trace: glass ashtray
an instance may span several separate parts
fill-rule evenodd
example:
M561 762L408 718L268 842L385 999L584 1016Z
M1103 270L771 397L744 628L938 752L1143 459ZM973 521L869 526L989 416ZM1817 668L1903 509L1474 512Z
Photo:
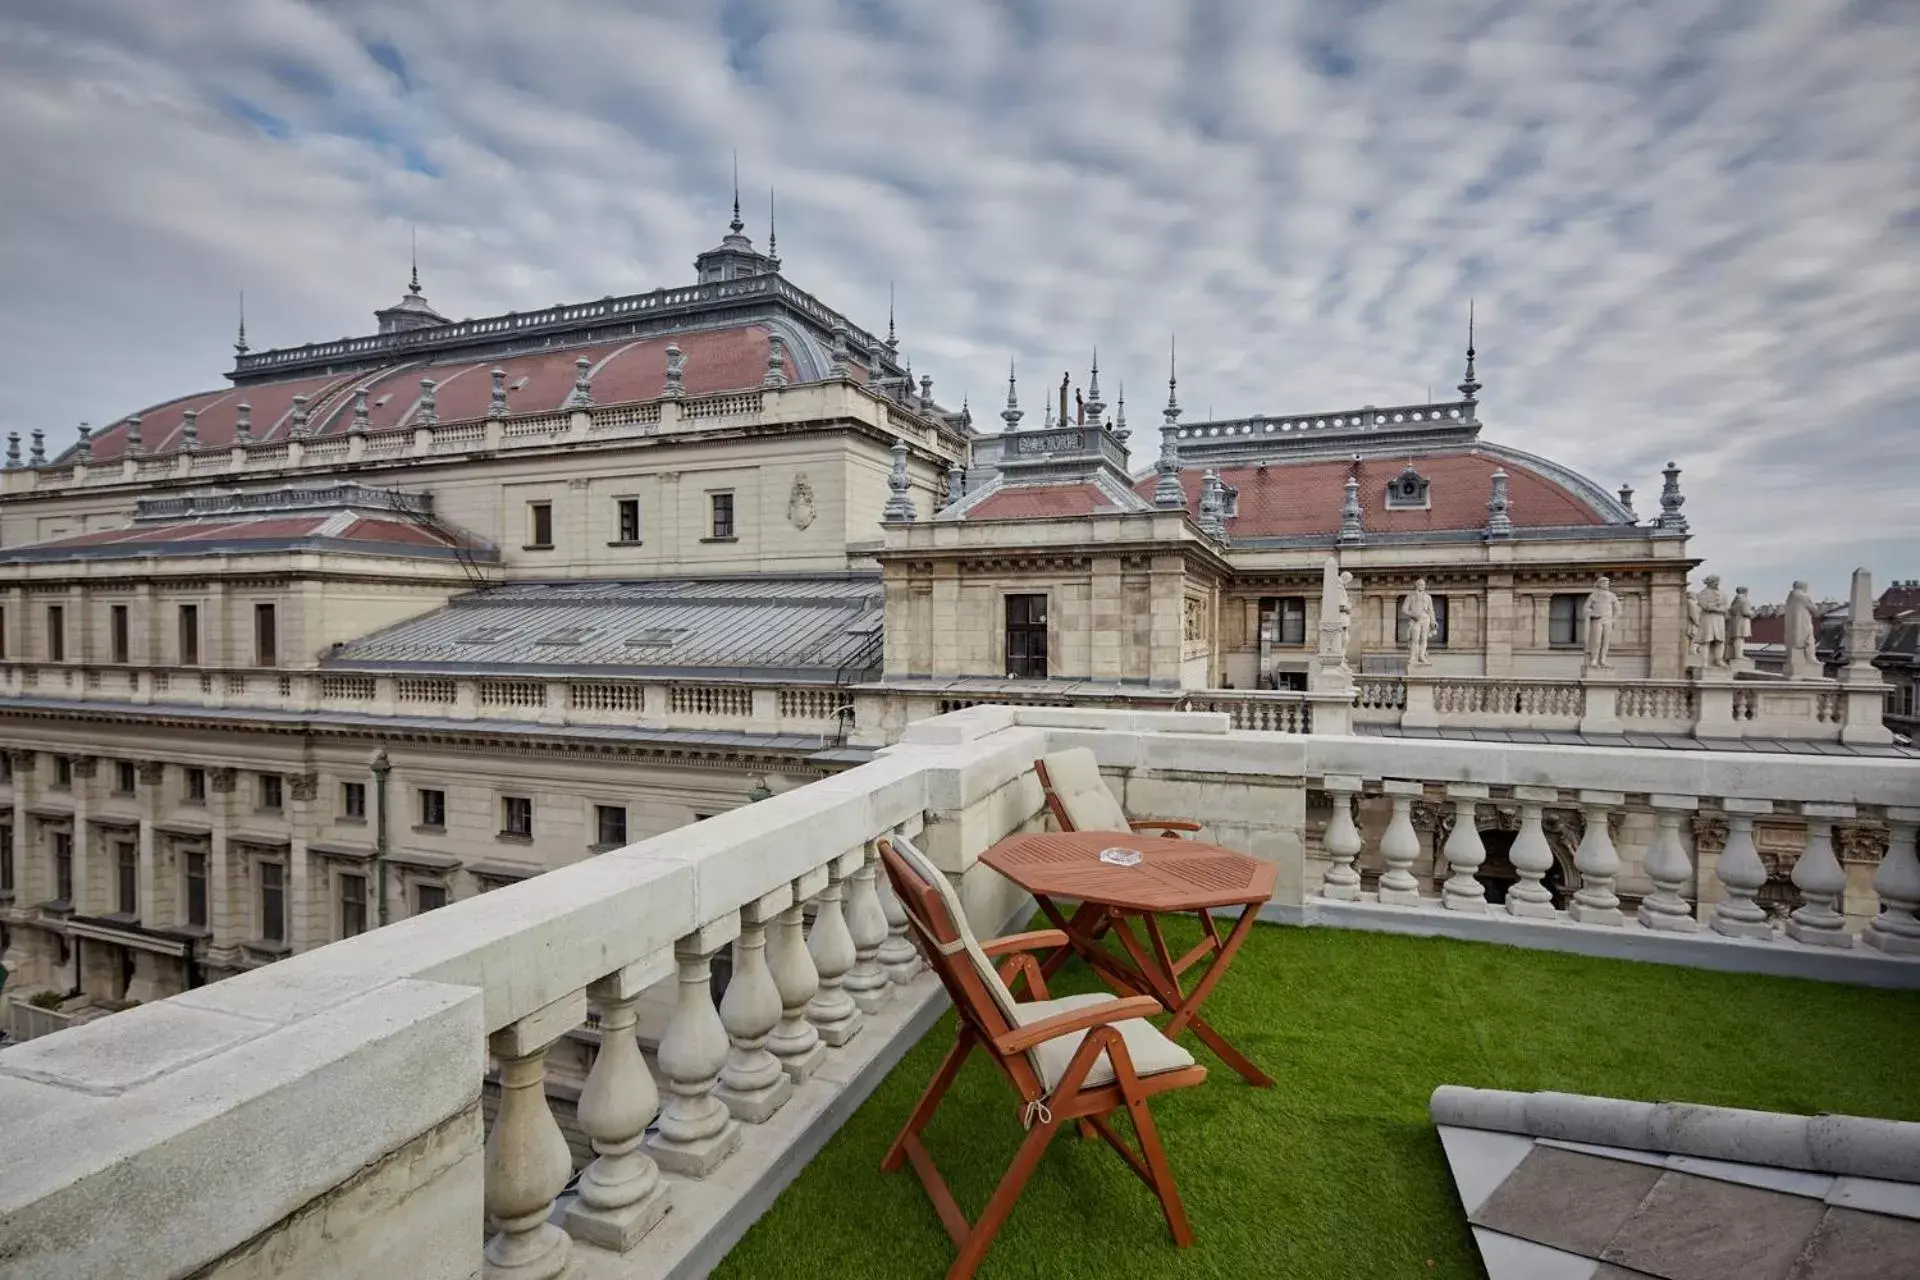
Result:
M1104 863L1121 866L1132 866L1142 862L1143 855L1139 850L1115 847L1102 850L1098 855L1099 860Z

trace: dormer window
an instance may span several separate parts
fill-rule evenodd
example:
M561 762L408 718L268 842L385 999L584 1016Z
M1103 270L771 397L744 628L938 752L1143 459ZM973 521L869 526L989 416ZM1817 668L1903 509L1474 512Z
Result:
M1233 519L1238 517L1238 488L1230 486L1222 485L1220 490L1222 503L1222 516L1226 519Z
M1388 484L1386 494L1386 508L1391 509L1430 509L1430 481L1409 465Z

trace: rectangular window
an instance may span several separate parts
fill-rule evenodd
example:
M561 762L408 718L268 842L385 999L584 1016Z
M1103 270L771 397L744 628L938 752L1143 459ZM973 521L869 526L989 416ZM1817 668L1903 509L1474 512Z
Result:
M137 769L134 763L129 761L120 761L115 763L115 793L125 795L134 794L137 788Z
M419 796L420 825L427 828L445 829L445 794L443 790L435 789L420 789Z
M64 606L53 605L46 608L48 661L53 662L63 662L66 658Z
M204 852L187 852L184 856L184 881L186 921L189 927L205 929L208 925L208 855Z
M13 772L12 755L9 751L0 750L0 783L11 783L13 779Z
M1259 602L1260 623L1263 630L1271 629L1274 645L1303 645L1306 641L1306 598L1302 596L1264 597Z
M1446 647L1449 629L1449 598L1442 595L1431 595L1436 630L1429 640L1430 647ZM1406 645L1410 639L1412 620L1404 615L1404 611L1407 597L1403 595L1397 600L1396 609L1397 616L1395 636L1397 644Z
M262 862L258 864L260 891L260 938L269 942L284 942L286 934L285 867L277 862Z
M254 604L255 665L259 667L274 667L278 665L277 622L275 604L263 602Z
M13 827L9 824L0 824L0 895L11 896L15 891L15 875L13 851Z
M447 891L444 885L420 882L415 884L415 914L420 914L444 907L447 903Z
M1549 644L1556 647L1575 647L1584 643L1584 627L1583 606L1586 598L1584 594L1556 594L1551 597L1549 617Z
M116 841L115 846L117 901L118 911L124 915L134 916L139 914L138 891L138 864L137 845L130 841Z
M601 846L621 846L627 844L627 812L625 806L596 805L597 843Z
M1048 638L1047 631L1047 596L1043 594L1010 594L1005 597L1006 617L1006 674L1011 678L1043 679L1047 677Z
M127 605L112 605L110 609L110 662L117 664L127 664L130 660L130 643L129 610Z
M270 774L259 774L258 779L258 807L262 810L274 811L283 808L283 785L281 776Z
M641 540L640 517L640 506L638 498L622 498L617 500L617 541L624 543L636 543Z
M735 537L734 494L729 492L710 494L712 539L731 539Z
M73 763L71 758L66 756L53 756L54 768L53 790L71 790L73 782Z
M197 666L200 661L200 635L198 605L184 604L178 608L178 661L181 666Z
M205 768L189 767L184 770L185 787L184 785L185 802L192 804L205 804L207 792L207 776Z
M552 548L553 542L552 503L545 501L528 503L528 546L532 548Z
M366 817L366 785L358 782L343 782L342 787L342 817L354 821L364 821Z
M507 796L502 798L502 834L529 839L532 835L532 800L526 797Z
M0 606L0 660L6 659L7 654L5 616L4 606Z
M342 873L337 876L338 885L340 920L340 936L344 938L356 936L365 932L367 928L367 878L359 874Z
M73 900L73 838L70 832L54 832L53 837L53 847L55 900L71 904Z

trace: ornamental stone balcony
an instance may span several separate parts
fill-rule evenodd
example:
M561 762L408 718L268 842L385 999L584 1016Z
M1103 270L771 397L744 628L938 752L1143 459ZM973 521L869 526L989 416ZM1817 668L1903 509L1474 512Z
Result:
M743 809L236 977L0 1052L0 1255L18 1278L135 1275L692 1276L712 1268L940 1015L944 1000L906 940L904 917L876 874L875 839L909 832L955 882L978 929L993 931L1028 912L1027 900L977 860L997 839L1047 823L1032 761L1050 750L1088 746L1131 813L1195 817L1205 838L1274 862L1279 885L1263 916L1284 926L1438 935L1679 966L1907 989L1920 988L1920 762L1899 758L1697 752L1234 731L1226 714L980 706L916 724L869 763ZM555 1045L591 1040L576 1100L546 1086ZM854 1206L826 1232L884 1231ZM717 1003L709 970L725 950L731 977ZM555 1111L570 1111L586 1152L571 1151ZM492 1064L491 1132L482 1094Z

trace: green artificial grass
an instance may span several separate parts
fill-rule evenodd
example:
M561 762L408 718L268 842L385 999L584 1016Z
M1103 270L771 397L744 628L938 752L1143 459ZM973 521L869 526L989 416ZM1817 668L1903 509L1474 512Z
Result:
M1206 1084L1157 1098L1152 1106L1197 1239L1191 1250L1175 1249L1153 1196L1102 1142L1057 1137L979 1270L979 1277L1480 1277L1483 1273L1426 1106L1440 1083L1920 1120L1920 994L1728 974L1436 939L1260 925L1203 1009L1212 1023L1278 1082L1272 1090L1253 1089L1188 1035L1183 1041L1211 1070ZM877 1166L954 1035L951 1012L911 1051L712 1274L734 1280L944 1276L955 1252L910 1167L884 1176ZM1015 1094L983 1055L974 1054L928 1130L925 1141L969 1218L977 1216L1022 1138ZM1073 961L1051 985L1054 994L1101 989L1083 963ZM1176 955L1199 935L1175 924Z

